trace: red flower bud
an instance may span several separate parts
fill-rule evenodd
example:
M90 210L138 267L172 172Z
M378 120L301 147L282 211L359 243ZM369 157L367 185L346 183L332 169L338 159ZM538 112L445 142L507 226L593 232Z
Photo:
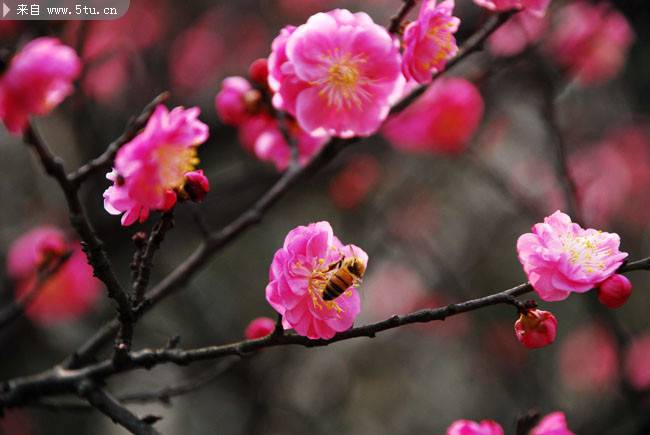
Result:
M601 303L609 308L618 308L624 305L632 293L632 286L629 280L624 276L620 274L615 274L600 284L598 290L598 298Z
M544 347L554 342L557 331L557 320L553 314L549 312L536 309L531 309L526 312L521 314L519 318L515 323L514 327L517 338L525 347L532 349Z
M266 317L260 317L251 321L245 330L245 337L248 339L254 339L261 338L267 336L272 333L275 328L275 321L270 318Z
M249 68L249 76L252 81L265 86L267 85L267 80L269 72L268 67L268 63L266 58L261 58L252 62Z
M209 180L204 174L203 170L198 170L196 171L185 173L185 178L186 182L184 188L185 191L191 200L195 202L202 202L210 189Z

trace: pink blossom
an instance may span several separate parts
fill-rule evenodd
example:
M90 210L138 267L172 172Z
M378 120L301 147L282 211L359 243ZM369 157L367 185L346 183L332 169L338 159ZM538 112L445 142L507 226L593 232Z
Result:
M479 423L469 420L456 420L447 430L447 435L504 435L504 432L501 426L496 422L492 420L483 420Z
M245 337L248 339L256 339L264 337L270 335L273 331L275 327L275 322L273 319L266 317L259 317L252 320L248 325L245 330Z
M353 245L344 246L334 235L330 224L326 222L319 222L296 228L290 231L285 239L283 247L276 252L270 268L269 278L270 282L266 288L266 299L276 311L283 316L283 324L285 329L293 328L300 335L315 339L330 339L337 333L349 329L360 311L360 299L357 291L353 285L341 295L333 300L325 301L322 296L327 281L337 270L331 267L344 257L355 257L361 260L365 267L369 256L360 248Z
M531 12L542 17L545 13L551 0L474 0L474 3L481 7L482 7L494 12L503 12L511 10L523 10Z
M404 80L400 71L401 59L397 46L384 28L378 25L365 13L352 13L343 9L337 9L330 12L315 14L304 24L296 28L288 27L274 40L269 61L269 84L276 93L273 100L275 106L294 115L303 129L312 134L320 135L329 134L340 137L367 136L375 132L388 114L391 103L400 96Z
M563 412L553 412L543 417L541 421L531 430L530 435L574 435L568 427L565 416Z
M614 386L618 375L619 360L615 339L608 330L596 325L588 325L572 330L569 334L561 343L558 356L561 379L564 384L572 390L589 392L609 389Z
M548 22L545 16L540 16L527 10L518 13L511 18L491 35L487 43L489 49L494 55L507 57L516 55L520 53L528 46L538 41L547 28Z
M329 187L329 195L336 207L343 209L349 209L354 208L361 204L373 188L378 184L381 172L380 164L374 156L368 154L366 155L356 155L331 181Z
M173 206L176 201L176 191L182 191L186 182L186 174L193 171L198 163L196 148L208 139L208 126L198 120L200 110L196 108L185 109L181 107L174 108L171 112L163 105L159 105L150 118L144 130L119 150L115 160L115 168L106 177L115 183L104 192L104 207L111 214L118 215L122 213L122 225L127 226L138 220L143 223L148 217L150 210L167 210Z
M91 309L97 301L100 294L101 283L93 277L93 272L89 265L79 243L67 241L63 233L55 227L44 226L32 230L15 241L10 248L7 259L8 274L16 284L16 296L21 299L31 292L37 282L39 270L49 265L53 259L72 251L71 255L58 272L49 278L41 288L35 300L27 306L26 315L36 323L47 325L76 319Z
M632 285L628 279L624 275L614 274L614 275L602 282L598 288L598 298L601 303L609 308L619 308L625 304L629 298L632 292Z
M570 216L557 211L540 223L534 225L531 233L527 233L519 237L517 244L518 257L530 282L540 297L546 301L559 301L567 298L571 292L585 293L615 273L629 254L619 251L620 239L617 234L602 232L592 229L584 229L572 222Z
M404 46L403 63L403 73L407 79L412 79L420 83L431 83L433 74L442 71L447 61L458 53L458 47L454 36L460 24L460 20L452 15L454 7L454 0L446 0L436 6L436 0L426 0L421 7L418 18L405 28L403 42Z
M629 47L634 40L634 34L626 18L605 1L595 5L585 1L578 1L568 5L560 11L557 25L551 35L549 41L548 50L552 57L583 85L593 85L605 82L614 77L624 65Z
M520 315L519 319L515 323L514 327L517 339L526 347L532 349L540 348L552 344L555 340L557 332L557 320L553 314L547 311L532 309Z
M650 334L646 334L633 340L626 352L625 357L625 369L626 377L633 387L639 390L646 390L650 388Z
M72 83L79 75L82 65L80 60L72 48L64 45L56 38L42 37L33 40L23 47L11 60L8 67L0 77L0 116L9 131L15 134L19 134L27 127L29 115L46 115L74 91Z
M244 77L234 76L223 79L221 91L215 96L215 106L218 114L222 121L226 124L237 126L244 122L250 114L251 105L247 103L251 99L246 97L252 92L259 94L259 92L254 90L249 82Z
M465 150L469 141L476 131L482 118L484 106L483 100L477 88L469 81L459 78L445 78L436 81L417 101L401 113L389 119L382 131L385 137L399 150L410 152L457 154Z

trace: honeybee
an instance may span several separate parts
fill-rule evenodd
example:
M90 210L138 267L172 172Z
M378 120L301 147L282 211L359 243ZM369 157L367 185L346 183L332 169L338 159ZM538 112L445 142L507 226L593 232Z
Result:
M338 261L329 266L328 271L337 270L331 276L326 283L322 295L322 300L327 301L334 300L344 293L348 288L360 282L365 272L366 267L361 259L355 256L353 251L353 256L349 257L343 257Z

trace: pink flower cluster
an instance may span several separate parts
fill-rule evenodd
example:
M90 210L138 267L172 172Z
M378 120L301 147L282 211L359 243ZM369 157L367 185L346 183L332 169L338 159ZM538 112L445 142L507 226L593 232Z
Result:
M78 242L69 242L58 228L43 226L26 233L12 244L7 257L7 272L16 285L16 297L23 298L32 291L37 282L39 272L45 268L49 268L56 258L71 252L71 255L60 269L43 284L35 300L27 305L26 314L32 321L45 325L76 319L91 309L97 301L100 294L101 283L93 277L93 273Z
M438 5L435 0L427 0L422 3L418 18L405 28L403 41L404 45L403 72L406 78L414 80L420 83L431 83L433 74L443 70L447 61L458 53L458 47L454 36L460 24L460 20L453 16L454 0L446 0Z
M620 239L618 235L590 229L583 229L577 223L572 223L570 217L559 211L557 211L540 223L534 225L531 233L527 233L519 237L517 244L518 255L530 282L542 300L549 301L559 301L567 298L571 292L585 293L614 274L628 254L619 251Z
M465 150L469 141L476 131L482 119L484 107L483 99L477 88L469 81L459 78L443 78L438 80L413 104L396 116L389 119L382 131L383 135L399 150L411 152L437 153L446 154L457 154Z
M484 420L479 423L469 420L457 420L447 430L447 435L504 435L503 428L496 422L492 420ZM554 412L543 417L539 423L530 431L530 435L574 435L568 427L564 413L560 412Z
M273 308L283 316L283 324L285 329L293 328L298 334L313 339L330 339L337 333L349 329L360 311L360 299L357 290L352 286L334 300L323 300L323 293L326 283L337 270L330 267L344 257L357 257L366 265L369 256L360 248L353 245L344 246L334 234L329 222L319 222L296 228L290 231L284 240L284 246L275 253L269 272L269 283L266 288L266 299Z
M570 4L560 11L558 23L551 35L548 46L548 50L552 57L583 85L593 85L605 82L614 77L624 65L628 50L634 39L634 34L626 18L606 2L595 4L581 0Z
M29 115L46 115L74 91L72 83L79 75L82 67L80 60L72 48L64 45L57 39L48 37L42 37L33 40L23 47L10 61L4 72L0 76L0 117L9 131L15 134L19 134L27 127Z
M239 128L239 139L244 148L255 155L259 160L272 162L280 172L284 170L289 166L291 158L291 150L282 133L279 123L262 104L262 93L244 78L235 76L226 78L223 82L221 91L216 95L215 104L217 112L224 123L235 126ZM325 136L319 138L306 132L293 120L287 120L288 132L296 142L299 155L299 162L304 166L319 151L329 138ZM255 67L251 69L252 78L266 81L267 72L266 67L254 62Z
M144 130L119 150L116 157L114 169L106 176L114 184L104 192L104 205L107 212L116 215L124 213L121 220L123 226L128 226L137 221L144 222L148 217L151 210L167 211L173 207L179 199L201 200L209 189L209 183L203 172L194 170L198 162L196 148L208 139L208 126L198 120L199 108L186 109L177 107L170 111L163 105L159 105L151 116Z
M376 131L388 114L391 103L401 96L404 79L401 73L401 58L397 45L385 29L377 24L365 13L352 13L342 8L325 13L318 13L310 17L306 23L298 27L285 27L274 41L269 59L269 85L274 93L273 102L276 108L295 116L300 126L310 134L319 135L331 135L340 137L367 136Z

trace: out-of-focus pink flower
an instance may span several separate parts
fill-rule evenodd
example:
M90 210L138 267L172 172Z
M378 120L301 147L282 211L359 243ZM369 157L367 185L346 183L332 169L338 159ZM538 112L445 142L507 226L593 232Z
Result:
M525 347L532 349L540 348L552 344L555 340L557 332L557 320L553 314L547 311L532 309L526 312L521 314L514 326L516 337Z
M398 98L402 90L404 79L401 73L401 58L397 46L384 28L374 23L368 15L360 12L355 14L343 9L337 9L330 12L314 14L306 23L296 28L285 28L273 43L269 64L271 89L278 93L273 101L277 108L287 111L296 117L301 127L309 133L320 135L328 134L340 137L367 136L375 132L388 114L392 102Z
M404 33L403 73L407 79L412 79L420 83L431 83L433 74L443 70L448 60L457 54L458 48L454 35L460 24L460 20L453 16L454 0L446 0L436 6L436 0L425 0L421 7L418 18L407 26Z
M559 64L568 69L569 73L584 85L596 85L607 81L614 77L624 65L629 47L634 40L634 34L626 18L607 2L595 4L585 1L578 1L570 4L560 11L558 21L549 39L548 52Z
M510 10L523 10L531 12L542 17L545 13L551 0L474 0L474 3L493 12L502 12Z
M625 373L628 380L633 387L639 390L645 390L650 389L650 333L634 339L627 350L625 356Z
M129 63L128 56L117 53L106 59L93 64L84 75L82 84L82 88L87 95L99 101L105 102L111 100L120 94L122 88L126 82L129 76Z
M245 330L245 337L248 339L256 339L264 337L270 335L273 331L275 327L275 322L273 319L266 317L259 317L252 320L248 325Z
M549 414L543 417L541 421L531 430L530 435L575 435L568 427L564 413L557 411Z
M542 300L549 301L559 301L567 298L571 292L585 293L615 273L628 254L619 251L620 239L617 234L603 232L593 229L584 229L572 222L570 216L557 211L542 222L534 225L531 233L527 233L519 237L517 244L518 257L531 283Z
M369 154L357 155L331 180L329 187L329 194L335 206L342 209L351 209L356 207L364 201L370 191L375 187L379 180L381 168L377 159L373 156Z
M200 110L196 108L185 109L178 106L170 112L165 106L159 104L150 118L144 130L119 150L115 160L115 169L106 177L115 183L104 192L104 207L111 214L118 215L124 213L121 220L123 226L132 225L137 220L144 222L148 217L150 210L167 210L173 206L176 201L176 192L184 188L186 181L186 174L193 171L198 163L196 148L208 139L208 126L198 120Z
M78 242L68 242L61 231L54 227L44 226L32 230L15 241L10 248L7 259L8 274L16 284L16 296L22 298L32 291L38 280L39 271L51 264L52 260L71 251L71 255L57 273L50 277L42 286L35 300L27 306L26 315L34 322L44 325L73 320L81 316L92 308L100 295L100 282L93 277L93 273Z
M223 122L227 124L237 126L243 123L248 116L252 115L253 109L250 96L252 92L259 97L259 92L253 89L250 83L245 78L237 76L232 76L223 80L221 89L215 98L215 106L217 113Z
M496 422L492 420L482 420L481 422L477 422L469 420L456 420L447 430L447 435L504 435L504 432L501 426Z
M513 16L490 36L487 43L489 49L494 55L507 57L516 55L520 53L528 46L538 41L548 27L548 21L545 16L541 16L526 10L519 13Z
M438 80L413 104L401 113L389 120L382 131L385 137L398 149L403 151L451 154L457 154L465 150L469 141L474 134L482 118L484 106L483 100L477 88L469 81L459 78L446 78Z
M173 85L186 91L197 91L209 85L219 73L219 69L224 60L225 44L215 25L214 13L208 12L205 16L179 35L172 44L169 59L169 66L171 78Z
M598 288L598 298L601 303L609 308L618 308L624 305L629 298L632 292L632 284L624 275L614 274L614 275L602 282Z
M266 288L266 299L276 311L283 316L283 325L285 329L293 328L298 334L313 339L330 339L337 333L349 329L360 311L360 299L357 290L352 286L336 299L327 301L323 300L323 294L326 283L332 275L336 273L336 269L328 270L343 257L357 257L365 267L369 256L360 248L353 245L344 246L334 235L330 224L326 222L318 222L292 229L285 239L284 246L276 252L270 268L269 277L270 282Z
M615 384L618 373L618 356L614 339L606 329L598 326L589 325L572 331L562 342L559 353L559 365L562 382L571 389L579 391L588 391L607 390Z
M403 314L412 311L421 300L427 296L426 288L418 272L407 265L392 261L385 261L374 267L372 273L368 275L364 282L365 287L373 290L364 295L364 311L373 319L383 319L395 314Z
M56 38L42 37L33 40L23 47L11 60L9 65L0 77L0 117L9 131L15 134L20 134L27 126L29 115L46 115L74 91L72 83L79 76L82 65L80 60L72 48L64 45Z

